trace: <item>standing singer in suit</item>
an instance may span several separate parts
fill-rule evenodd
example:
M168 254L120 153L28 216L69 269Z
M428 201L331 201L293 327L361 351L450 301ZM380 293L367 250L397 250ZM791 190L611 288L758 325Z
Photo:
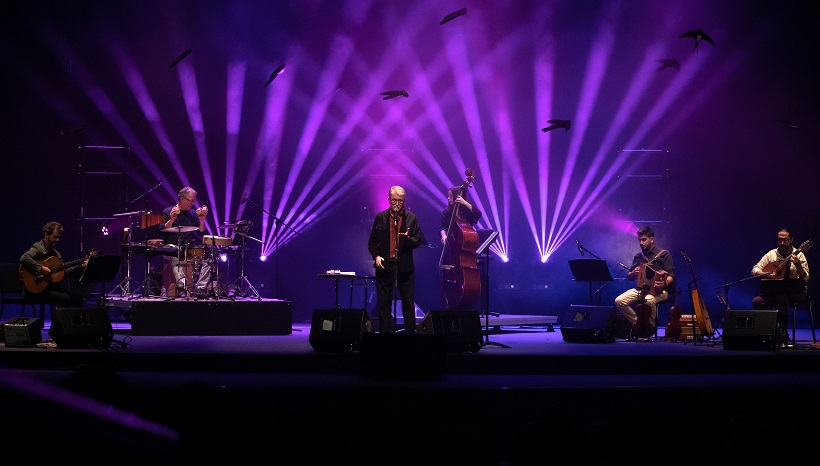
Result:
M414 287L414 270L413 250L421 244L422 233L416 215L405 208L406 191L400 186L392 186L389 190L389 208L376 214L368 242L368 249L374 260L376 278L377 308L379 319L379 333L391 333L395 331L391 310L394 283L398 289L401 300L405 331L410 334L416 330Z

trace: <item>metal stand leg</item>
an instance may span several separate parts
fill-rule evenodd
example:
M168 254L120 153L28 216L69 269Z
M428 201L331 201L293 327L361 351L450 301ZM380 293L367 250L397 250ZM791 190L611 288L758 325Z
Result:
M244 273L245 240L244 236L242 236L242 241L240 247L240 276L234 281L235 291L235 295L240 295L247 298L252 298L261 300L261 297L257 291L250 282Z

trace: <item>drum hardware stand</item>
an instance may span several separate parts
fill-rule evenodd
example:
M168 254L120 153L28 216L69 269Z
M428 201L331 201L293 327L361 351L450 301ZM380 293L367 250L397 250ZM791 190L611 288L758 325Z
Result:
M263 243L263 241L236 230L235 234L241 236L240 253L240 276L235 280L233 284L238 291L234 295L239 294L244 297L248 297L261 300L261 297L244 273L245 253L245 237L250 238L260 243ZM252 291L252 295L248 293Z
M128 232L125 238L127 246L126 261L125 265L126 269L126 275L122 281L108 294L113 295L119 291L120 297L131 296L131 283L133 279L131 275L132 251L132 233L133 223L130 219L130 215L139 213L133 212L129 213L121 214L115 214L114 217L121 216L129 216L129 223Z
M142 297L147 297L151 296L151 285L155 284L150 275L150 252L147 234L146 235L144 244L145 250L145 277L140 287L134 293L136 295L140 288L142 289ZM147 195L162 186L162 182L161 178L158 178L154 186L143 193L132 201L131 200L131 205L144 198L145 200L146 208L142 211L132 213L145 216L150 212L147 208L148 199ZM129 255L131 246L130 237L131 230L129 227ZM130 269L130 261L129 263L129 271Z
M261 207L246 195L243 195L242 203L249 202L258 208L264 213L268 215L274 222L274 251L276 251L275 262L275 275L277 282L276 291L278 292L279 288L278 284L279 270L279 257L278 250L280 246L279 241L280 237L279 230L276 226L277 221L280 226L288 228L289 230L297 235L301 236L301 233L291 227L280 219ZM244 265L244 237L243 235L242 250L240 251L243 267ZM265 245L263 241L250 237L253 239Z

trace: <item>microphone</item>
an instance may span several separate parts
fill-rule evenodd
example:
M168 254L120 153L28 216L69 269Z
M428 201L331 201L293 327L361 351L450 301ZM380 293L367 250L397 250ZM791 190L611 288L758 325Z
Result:
M243 204L247 202L248 201L247 194L243 194L243 196L240 202L240 204Z
M579 240L576 237L576 243L580 253L583 257L584 254L584 251L582 246Z

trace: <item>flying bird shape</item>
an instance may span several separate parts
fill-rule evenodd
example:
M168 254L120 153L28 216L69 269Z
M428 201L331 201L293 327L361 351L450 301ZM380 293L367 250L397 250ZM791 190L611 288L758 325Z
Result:
M273 71L269 77L269 78L263 87L267 88L275 78L283 72L286 67L286 64L282 64Z
M385 91L380 93L380 95L386 96L382 100L387 100L395 98L401 96L405 97L409 97L409 96L406 90L391 90L387 91Z
M169 64L169 68L173 68L174 67L185 58L190 54L191 54L193 49L189 48L183 52Z
M701 29L697 29L688 31L679 36L679 38L689 37L695 39L695 44L693 49L693 53L699 51L699 45L701 40L704 40L714 46L715 44L712 38L708 35Z
M678 71L680 71L680 65L677 59L659 59L656 61L662 64L658 67L656 71L660 71L667 68L673 68Z
M571 128L571 120L564 120L552 119L547 121L551 125L541 129L544 133L558 128L564 128L566 132Z
M455 19L458 17L463 16L467 13L467 8L463 8L459 10L458 10L447 15L444 18L440 23L440 25L442 25Z

